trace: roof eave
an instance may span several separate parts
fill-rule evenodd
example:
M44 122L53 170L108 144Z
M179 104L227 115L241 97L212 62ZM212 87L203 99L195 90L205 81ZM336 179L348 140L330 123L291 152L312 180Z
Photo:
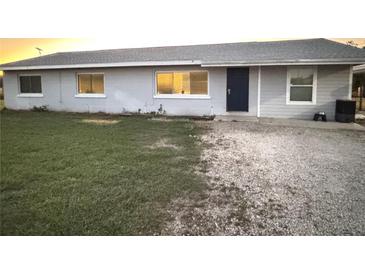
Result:
M35 70L56 69L67 69L90 68L94 68L107 67L105 68L114 67L134 67L151 66L155 66L190 65L201 65L201 61L197 60L183 60L181 61L157 61L135 62L131 62L109 63L100 63L80 64L58 65L50 65L28 66L0 66L0 70L8 71L13 70Z
M360 59L356 58L357 59L320 59L290 60L279 60L281 61L275 60L268 61L250 62L203 62L201 67L225 67L244 66L248 67L249 66L276 66L299 65L352 65L356 65L365 63L365 58Z
M34 70L57 69L68 69L91 68L98 68L103 67L107 68L118 67L131 67L154 66L167 66L190 65L200 65L203 67L235 67L240 66L244 67L255 66L275 66L298 65L345 65L357 65L365 63L365 59L357 59L328 59L312 60L308 59L302 60L269 60L253 62L236 61L232 62L203 62L199 60L164 61L129 62L111 63L101 63L79 64L57 65L24 66L0 66L0 70L8 71L15 70Z

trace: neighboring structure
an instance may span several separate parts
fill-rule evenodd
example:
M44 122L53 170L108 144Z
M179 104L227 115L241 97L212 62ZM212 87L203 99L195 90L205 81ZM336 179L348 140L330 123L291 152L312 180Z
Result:
M120 113L125 112L151 112L162 110L168 115L224 115L229 114L254 116L311 119L316 111L326 111L328 119L333 119L335 112L335 99L351 99L352 65L365 63L365 50L323 39L239 43L206 45L108 50L58 53L2 65L0 67L4 72L5 106L11 109L29 109L35 106L47 105L49 109L59 111Z
M353 81L352 99L356 101L356 110L360 111L364 111L365 109L365 64L362 65L354 66L353 71L354 74Z
M3 78L1 72L0 75L0 100L3 100Z

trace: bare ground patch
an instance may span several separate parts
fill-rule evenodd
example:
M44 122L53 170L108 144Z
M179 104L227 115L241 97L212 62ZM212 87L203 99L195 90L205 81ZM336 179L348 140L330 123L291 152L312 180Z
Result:
M180 149L180 147L176 145L171 143L167 138L162 138L153 144L149 146L146 147L150 149L168 148L178 150Z
M202 137L205 148L197 172L206 174L208 189L201 195L185 195L171 203L169 211L172 218L162 233L172 235L365 235L365 182L364 178L365 148L365 135L361 132L338 130L323 130L264 125L253 123L208 122L200 124L211 129Z
M168 122L172 122L173 120L166 117L154 117L150 118L150 120L155 121Z
M85 123L100 125L110 125L115 124L120 122L120 120L106 119L82 119L82 122Z

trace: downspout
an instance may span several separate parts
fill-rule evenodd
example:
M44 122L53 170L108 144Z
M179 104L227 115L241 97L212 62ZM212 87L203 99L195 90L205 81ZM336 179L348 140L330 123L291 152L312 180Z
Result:
M59 102L62 106L62 80L61 71L59 71Z
M352 100L352 93L353 77L353 66L350 66L349 79L349 90L348 99L351 100Z
M257 91L258 89L257 96L257 116L259 119L260 115L260 106L261 102L260 104L261 90L261 66L259 66L258 69L258 87Z

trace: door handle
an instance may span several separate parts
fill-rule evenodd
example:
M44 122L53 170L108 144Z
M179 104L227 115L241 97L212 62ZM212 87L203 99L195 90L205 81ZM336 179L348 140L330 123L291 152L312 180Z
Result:
M227 90L228 95L230 95L230 91L232 90L228 89Z

